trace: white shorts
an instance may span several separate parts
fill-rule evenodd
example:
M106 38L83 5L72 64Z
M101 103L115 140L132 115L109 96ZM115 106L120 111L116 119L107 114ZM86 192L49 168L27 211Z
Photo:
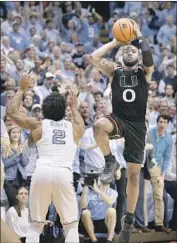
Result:
M73 176L71 171L67 168L63 168L44 166L37 166L32 177L30 192L30 210L31 220L34 221L41 222L45 221L49 206L52 200L60 217L61 222L63 225L72 223L73 222L78 221L78 209L76 197L73 185Z

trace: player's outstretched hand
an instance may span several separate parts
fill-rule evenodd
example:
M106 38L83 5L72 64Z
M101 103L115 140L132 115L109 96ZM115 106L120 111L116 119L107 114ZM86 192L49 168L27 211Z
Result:
M141 33L139 25L133 20L131 18L131 22L133 23L134 28L134 32L137 38L143 35L141 34L143 33Z
M77 110L77 96L75 91L73 87L71 86L70 85L68 92L69 96L68 94L67 102L71 109L76 108Z
M25 72L20 81L20 89L24 91L28 89L30 85L32 77L33 79L34 77L34 76L32 72Z

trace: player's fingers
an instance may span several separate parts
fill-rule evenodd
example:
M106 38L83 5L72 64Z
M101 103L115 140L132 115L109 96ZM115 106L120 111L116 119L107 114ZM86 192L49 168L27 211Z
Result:
M30 78L34 77L34 74L32 70L28 75L29 79Z
M27 78L31 73L31 71L29 70L25 72L25 77Z
M25 80L28 74L26 71L25 73L23 73L21 80Z
M131 19L131 23L132 21L134 31L136 31L138 27L138 25L135 21Z
M29 72L26 78L28 80L26 81L31 81L32 78L34 78L34 73L33 72Z
M72 87L70 87L70 94L72 99L74 99L74 97L75 95Z

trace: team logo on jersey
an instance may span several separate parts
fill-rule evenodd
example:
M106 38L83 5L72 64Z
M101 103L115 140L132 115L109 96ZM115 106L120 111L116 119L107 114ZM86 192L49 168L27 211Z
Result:
M131 75L131 82L133 83L129 84L126 84L126 77L124 76L120 76L120 85L121 87L130 88L134 87L138 85L138 80L137 75L133 75L132 77Z

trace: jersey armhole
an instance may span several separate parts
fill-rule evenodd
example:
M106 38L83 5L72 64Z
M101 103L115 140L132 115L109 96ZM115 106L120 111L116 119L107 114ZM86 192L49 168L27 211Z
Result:
M45 131L44 126L44 121L46 120L42 120L42 123L41 127L42 131L41 131L42 133L41 138L36 142L36 146L39 142L40 144L43 139L45 134L44 131Z

